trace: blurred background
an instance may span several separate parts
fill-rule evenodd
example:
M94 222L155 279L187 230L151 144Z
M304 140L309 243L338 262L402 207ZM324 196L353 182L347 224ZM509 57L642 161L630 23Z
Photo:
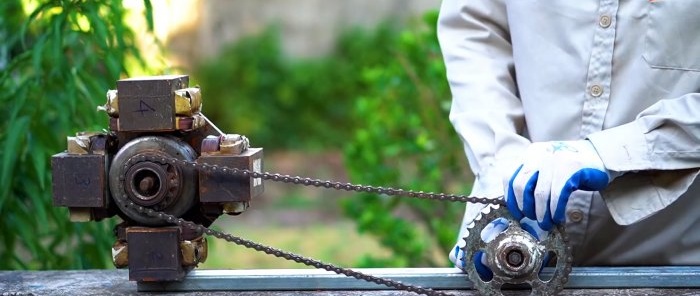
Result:
M191 85L202 86L205 113L222 131L247 135L254 147L264 147L266 171L356 183L437 192L466 193L471 180L459 140L447 121L450 97L435 31L439 0L393 0L373 1L285 0L89 1L7 0L0 2L0 110L0 246L0 269L66 269L111 268L112 229L119 218L98 222L70 223L67 209L53 207L51 200L50 156L65 149L65 137L80 131L106 129L107 114L96 112L96 106L104 104L105 91L115 88L117 79L141 75L190 74ZM449 266L446 254L456 239L463 205L313 189L266 182L266 191L242 216L221 216L213 227L262 243L347 267L412 267ZM210 239L210 256L202 268L301 268L296 264Z

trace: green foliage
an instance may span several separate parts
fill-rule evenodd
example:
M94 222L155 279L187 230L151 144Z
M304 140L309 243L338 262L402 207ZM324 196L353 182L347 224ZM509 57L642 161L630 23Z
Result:
M389 46L391 52L381 65L365 67L362 72L363 81L369 85L355 101L353 115L359 123L345 150L345 159L352 181L367 184L387 185L433 192L445 192L464 189L466 182L464 162L458 137L454 134L448 120L450 97L435 31L436 13L428 13L424 19L426 25L416 25L404 30L387 40L383 39L377 45ZM363 194L356 198L344 200L343 207L346 215L356 220L359 230L377 236L385 246L394 251L392 258L367 257L363 264L370 266L433 266L447 264L446 255L436 261L434 254L437 248L444 253L454 244L458 224L463 208L462 204L407 199Z
M248 135L254 145L271 149L343 149L347 168L353 182L437 192L464 192L469 182L461 145L448 121L449 93L434 26L437 15L434 11L426 15L422 22L414 23L400 31L388 25L382 25L373 30L352 29L341 35L333 52L326 57L308 60L291 60L284 57L279 44L278 31L273 28L258 36L246 38L223 51L221 55L202 65L195 72L205 94L204 112L224 130ZM345 215L356 221L359 230L376 236L384 246L394 251L392 257L368 256L359 264L363 266L435 266L448 264L446 255L436 258L435 254L450 249L455 240L463 205L437 202L400 199L369 195L361 195L341 201Z
M246 37L222 51L221 55L199 66L195 73L206 97L203 112L223 130L247 135L255 145L269 150L282 149L340 149L346 141L354 124L350 112L353 100L367 85L359 75L363 67L381 63L389 53L382 48L372 49L374 40L345 38L332 56L309 60L293 60L285 58L282 54L278 30L273 27L258 36ZM384 27L379 29L376 37L389 35L392 31Z
M126 71L124 65L127 58L141 59L136 46L134 34L124 21L127 11L119 1L100 0L88 1L39 1L28 16L24 12L27 1L5 0L0 5L0 35L3 41L0 45L0 106L0 148L0 234L0 269L97 268L109 266L110 246L113 241L111 230L112 223L91 223L81 224L68 222L68 210L52 206L51 191L50 156L66 149L66 136L82 130L102 130L106 125L106 116L95 111L96 106L104 103L104 94ZM147 1L146 19L151 20L150 6Z

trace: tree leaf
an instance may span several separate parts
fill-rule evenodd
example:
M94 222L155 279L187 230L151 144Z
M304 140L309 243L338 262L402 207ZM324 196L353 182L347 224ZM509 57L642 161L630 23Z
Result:
M152 4L150 0L144 0L144 6L145 10L144 13L146 19L147 27L149 32L153 32L154 28L153 15L153 9Z
M20 149L28 132L28 128L29 118L23 116L14 120L6 132L3 144L2 166L0 168L0 186L1 190L0 199L0 213L3 213L3 206L6 200L10 198L9 193L11 186L10 184L14 181L14 176L13 172L18 159Z

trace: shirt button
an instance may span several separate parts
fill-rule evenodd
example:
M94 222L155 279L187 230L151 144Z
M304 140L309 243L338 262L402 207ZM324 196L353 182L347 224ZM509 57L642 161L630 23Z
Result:
M601 15L599 19L599 25L603 28L608 28L611 24L611 17L608 15Z
M583 219L584 214L583 213L581 210L575 209L577 210L572 210L567 213L568 216L571 222L578 223L582 221Z
M597 84L590 86L590 94L594 97L598 97L602 95L604 90L602 86Z

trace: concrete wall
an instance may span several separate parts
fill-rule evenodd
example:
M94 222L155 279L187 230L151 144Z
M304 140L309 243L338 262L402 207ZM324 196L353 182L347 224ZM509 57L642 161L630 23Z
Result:
M440 0L256 0L190 0L186 1L154 1L155 15L157 26L164 26L168 29L157 28L157 32L175 58L186 67L199 60L216 54L225 45L245 36L258 33L263 30L270 24L277 24L281 27L283 47L286 53L293 57L308 57L322 55L331 49L336 36L344 28L354 26L371 27L384 20L388 19L399 22L416 17L420 17L424 11L439 8Z

